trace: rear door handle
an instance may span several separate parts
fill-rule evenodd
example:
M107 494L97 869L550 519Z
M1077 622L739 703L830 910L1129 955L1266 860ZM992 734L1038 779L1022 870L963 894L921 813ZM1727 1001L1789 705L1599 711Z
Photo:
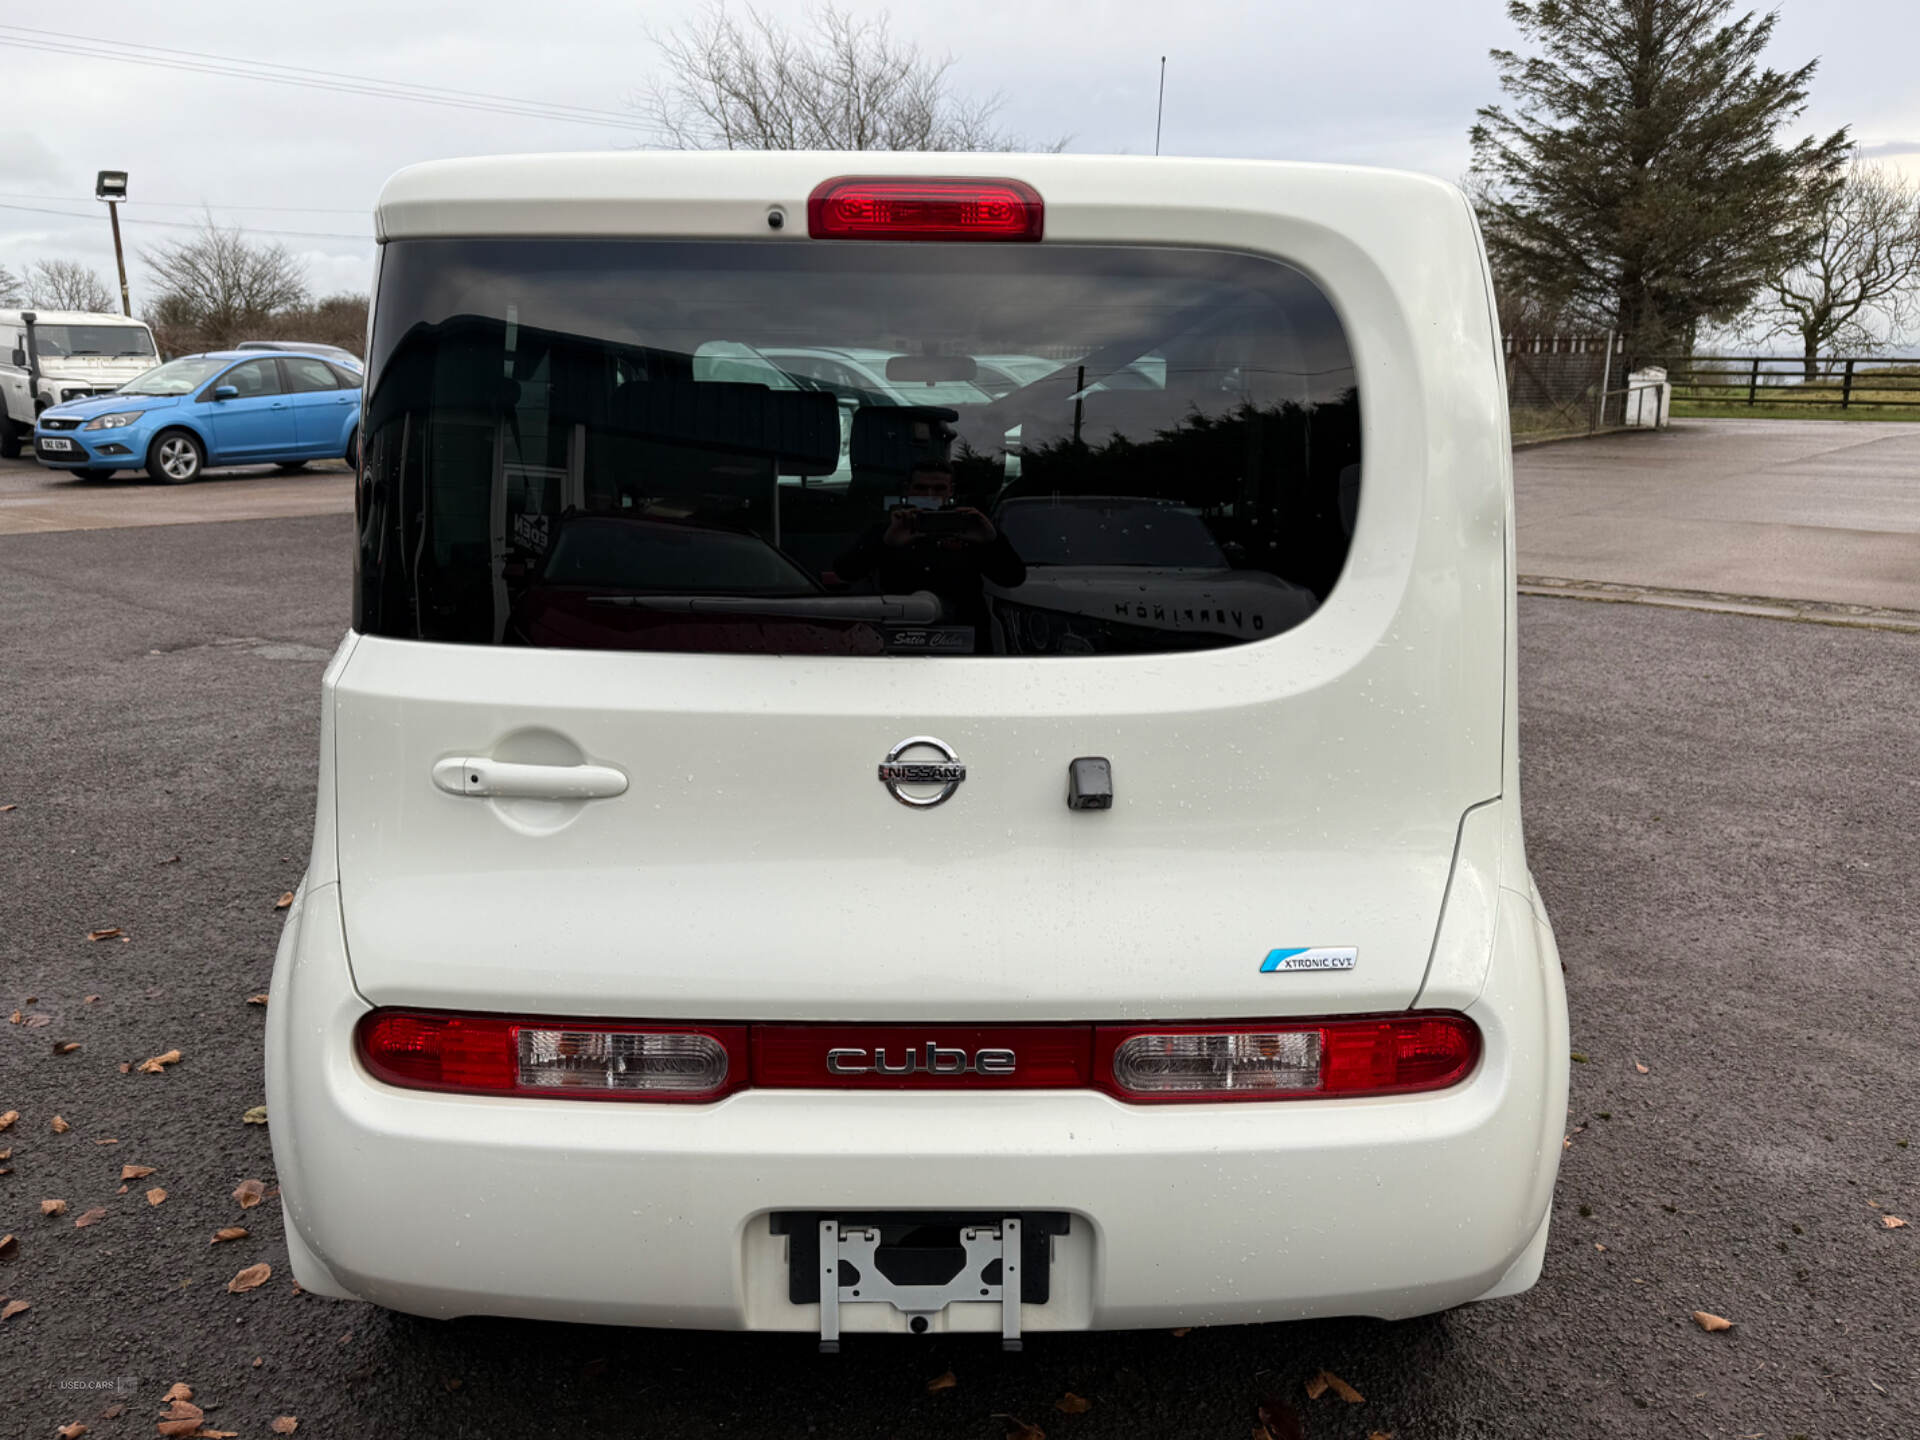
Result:
M563 800L610 798L624 794L629 785L627 774L616 768L591 764L553 765L499 761L483 756L454 756L437 761L432 772L434 784L446 793L463 796Z

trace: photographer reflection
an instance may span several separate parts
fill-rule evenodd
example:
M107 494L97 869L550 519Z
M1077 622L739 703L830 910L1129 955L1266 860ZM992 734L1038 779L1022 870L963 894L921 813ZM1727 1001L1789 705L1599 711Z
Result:
M976 627L976 633L984 634L986 610L981 581L1012 589L1025 581L1027 567L1007 539L979 509L953 506L954 482L951 470L937 461L918 463L909 476L905 502L865 532L834 564L834 572L847 583L870 578L882 594L906 594L921 590L930 591L941 599L947 623Z

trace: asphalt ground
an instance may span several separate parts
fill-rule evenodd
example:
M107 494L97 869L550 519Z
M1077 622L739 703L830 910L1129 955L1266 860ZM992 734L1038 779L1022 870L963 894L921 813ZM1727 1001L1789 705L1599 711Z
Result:
M873 1339L821 1358L806 1337L685 1334L479 1319L438 1324L294 1292L277 1205L242 1210L230 1196L243 1179L274 1183L267 1131L242 1119L262 1098L260 1042L280 894L296 884L310 839L319 671L346 622L351 519L327 517L0 536L0 806L0 943L0 1049L0 1110L20 1117L0 1138L0 1233L18 1237L0 1267L0 1292L31 1307L0 1323L0 1434L39 1437L79 1420L94 1437L151 1436L168 1386L190 1384L211 1428L253 1437L290 1414L304 1436L1000 1437L1016 1417L1060 1437L1248 1437L1263 1397L1276 1397L1310 1437L1899 1437L1920 1434L1920 1110L1913 940L1920 933L1919 638L1907 634L1557 598L1522 598L1522 741L1531 855L1563 948L1578 1057L1550 1250L1542 1283L1526 1296L1423 1319L1036 1337L1016 1356L983 1338ZM1308 1399L1306 1382L1326 1368L1365 1400ZM253 1292L228 1293L236 1272L264 1262L273 1276ZM119 1069L175 1048L183 1057L157 1075ZM1730 1332L1705 1334L1693 1310L1731 1318ZM1069 1391L1092 1402L1083 1414L1055 1409ZM221 1226L245 1226L246 1239L210 1245ZM124 1164L154 1167L119 1194Z
M1529 447L1515 454L1517 541L1522 575L1920 611L1920 423L1822 420L1682 420L1663 432L1625 433L1576 442Z

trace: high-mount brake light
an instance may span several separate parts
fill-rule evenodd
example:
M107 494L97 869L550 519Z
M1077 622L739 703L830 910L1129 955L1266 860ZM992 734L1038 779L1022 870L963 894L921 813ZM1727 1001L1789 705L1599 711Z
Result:
M1039 193L1023 182L1009 179L862 177L842 177L823 182L808 197L809 236L818 239L989 241L1037 241L1042 238L1044 207Z
M1149 1103L1375 1096L1438 1090L1458 1083L1472 1071L1481 1053L1479 1029L1463 1015L1434 1013L1369 1018L1257 1024L1099 1027L1095 1039L1095 1073L1112 1094L1129 1101Z
M381 1009L363 1018L357 1030L361 1059L378 1079L400 1087L481 1094L690 1102L715 1100L747 1083L746 1027L656 1025L563 1019L541 1020Z

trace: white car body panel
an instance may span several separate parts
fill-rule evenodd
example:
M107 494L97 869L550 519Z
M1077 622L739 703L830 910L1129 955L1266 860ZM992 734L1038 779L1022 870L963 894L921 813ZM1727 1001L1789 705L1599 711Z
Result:
M431 1314L486 1313L715 1328L812 1329L818 1307L790 1305L769 1212L797 1208L1052 1207L1086 1222L1055 1244L1056 1298L1023 1318L1032 1330L1420 1312L1526 1288L1538 1271L1565 1113L1566 1026L1559 971L1521 847L1515 740L1511 480L1505 405L1485 265L1469 210L1454 187L1420 177L1337 167L1060 156L826 155L547 155L433 163L394 176L378 209L379 237L589 235L808 241L806 195L838 174L1015 175L1046 199L1046 244L1131 243L1243 250L1276 257L1310 274L1339 311L1360 381L1364 468L1352 545L1341 579L1310 618L1270 640L1175 655L916 659L576 652L349 636L326 676L315 856L282 944L270 1013L269 1098L296 1273L306 1287ZM621 1105L415 1093L376 1083L352 1055L352 1023L372 1005L652 1019L961 1022L1226 1019L1456 1009L1480 1023L1487 1048L1471 1078L1442 1094L1290 1103L1136 1107L1090 1091L892 1094L750 1090L707 1106ZM628 783L614 799L545 801L456 797L433 783L435 765L461 755L613 767ZM925 812L896 805L874 775L889 746L919 733L940 736L969 767L953 800ZM1117 802L1099 814L1064 807L1067 760L1110 756ZM1356 946L1353 971L1263 975L1261 958L1279 946ZM988 1306L953 1306L939 1328L998 1328ZM888 1306L849 1308L846 1328L902 1329Z

